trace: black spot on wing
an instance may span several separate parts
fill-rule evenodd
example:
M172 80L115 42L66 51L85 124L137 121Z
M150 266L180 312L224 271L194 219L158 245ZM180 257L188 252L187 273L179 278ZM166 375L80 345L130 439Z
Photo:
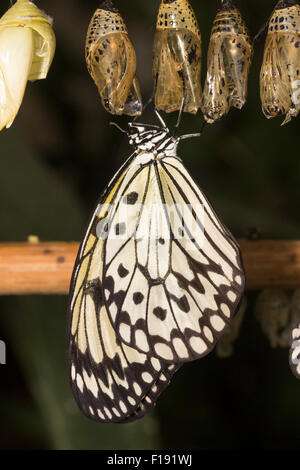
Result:
M190 306L186 296L185 295L180 298L181 299L176 299L176 302L178 306L184 313L188 313L190 310Z
M160 308L162 307L155 307L153 310L153 314L159 319L163 321L163 319L164 321L167 315L167 310L165 309Z
M140 292L135 292L133 295L133 300L136 305L141 304L144 298L144 295Z
M126 224L124 222L116 224L115 229L116 236L117 235L124 235L126 232Z
M118 273L121 278L125 278L129 273L129 271L122 265L124 264L120 264L118 268Z
M91 296L95 305L96 312L100 308L103 303L103 299L101 286L99 278L93 280L89 282L88 283L85 289L85 294L87 294Z
M132 192L130 193L124 197L124 202L129 205L134 205L137 201L138 197L138 193L136 192Z

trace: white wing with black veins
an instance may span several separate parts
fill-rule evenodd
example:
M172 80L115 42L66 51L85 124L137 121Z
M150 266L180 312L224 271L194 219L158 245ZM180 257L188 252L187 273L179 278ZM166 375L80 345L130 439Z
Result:
M129 346L170 363L188 361L201 357L211 350L237 310L244 288L244 275L239 247L232 236L219 220L206 199L177 157L165 157L146 164L147 154L143 154L141 163L136 156L134 178L130 170L120 185L118 196L108 216L109 232L104 244L103 286L105 304L113 326L119 339ZM129 204L135 216L128 221L126 209Z

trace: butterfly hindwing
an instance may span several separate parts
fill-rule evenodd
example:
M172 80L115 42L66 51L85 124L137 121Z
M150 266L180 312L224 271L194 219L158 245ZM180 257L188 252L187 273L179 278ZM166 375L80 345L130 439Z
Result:
M123 227L119 242L108 237L105 243L105 255L103 275L104 296L107 309L119 339L130 346L143 352L150 353L168 362L188 361L203 356L211 350L234 314L240 301L244 286L244 277L239 249L232 236L219 220L204 196L177 157L162 157L159 162L149 159L148 166L143 155L142 171L126 185L122 184L124 191L120 193L119 206L132 194L136 194L136 200L144 201L142 207L138 210L127 239L126 234L127 225L118 216L117 209L110 220L112 227Z

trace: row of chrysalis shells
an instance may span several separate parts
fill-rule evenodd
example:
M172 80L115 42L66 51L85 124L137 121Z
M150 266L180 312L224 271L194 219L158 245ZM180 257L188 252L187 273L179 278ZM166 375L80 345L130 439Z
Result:
M195 115L200 108L207 122L212 123L226 115L231 107L242 108L246 101L249 70L251 65L253 47L244 21L239 10L235 7L231 0L223 0L214 20L209 45L207 64L207 73L203 93L201 86L201 35L195 14L188 0L161 0L157 20L153 51L153 64L154 98L156 108L168 113L179 110L184 99L184 111ZM123 19L111 0L106 0L96 11L89 25L86 42L86 58L88 69L98 88L103 105L107 111L113 114L141 115L143 107L139 83L136 73L136 56ZM260 79L260 87L263 112L267 118L286 114L285 123L298 114L300 107L299 81L300 51L300 7L295 0L282 0L277 3L269 22Z

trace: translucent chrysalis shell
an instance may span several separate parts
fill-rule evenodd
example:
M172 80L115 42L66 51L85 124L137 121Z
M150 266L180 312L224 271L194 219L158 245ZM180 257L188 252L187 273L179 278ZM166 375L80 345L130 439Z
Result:
M300 108L300 91L299 93L300 82L300 7L295 0L281 1L277 4L274 12L270 20L265 45L263 62L260 74L260 92L263 112L268 119L277 116L286 115L283 125L298 115Z
M247 300L245 296L244 296L238 309L233 319L231 324L227 330L224 334L219 340L216 346L216 353L219 358L229 358L233 354L234 348L234 343L239 336L240 331L247 307Z
M290 301L286 291L279 289L273 289L269 288L262 291L259 295L256 302L255 309L256 317L260 324L263 331L267 336L272 348L285 346L285 334L283 334L290 321Z
M215 18L212 29L209 46L207 64L207 75L203 92L202 107L202 111L207 122L212 123L218 120L228 113L231 106L241 109L246 102L248 79L252 56L252 47L246 26L239 10L234 6L230 0L224 0L222 6Z
M52 20L44 13L35 6L33 2L26 0L19 0L0 18L0 131L4 126L9 127L13 122L22 102L26 86L28 80L33 81L46 78L49 69L54 56L56 42L54 33L52 27Z
M87 67L98 89L103 106L109 113L119 115L125 114L132 116L140 115L142 111L142 101L139 82L136 73L136 55L132 44L129 38L126 26L120 14L110 0L105 0L94 14L89 25L86 40L86 47L85 51Z
M162 0L160 6L157 21L157 27L154 40L153 59L153 75L155 91L155 104L156 108L169 113L180 109L184 97L184 111L189 113L196 114L201 105L202 90L201 87L201 36L196 18L192 8L187 0Z

